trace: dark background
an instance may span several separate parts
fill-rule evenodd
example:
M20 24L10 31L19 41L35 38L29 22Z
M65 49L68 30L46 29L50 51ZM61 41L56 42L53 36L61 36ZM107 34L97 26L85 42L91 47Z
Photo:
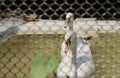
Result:
M1 12L0 16L2 17L6 17L8 15L4 13L7 11L11 11L11 12L19 9L21 12L20 14L26 13L25 14L33 13L33 12L40 16L43 19L64 19L65 17L65 13L69 12L73 12L75 15L75 19L76 17L85 18L95 18L103 20L103 19L106 20L119 20L120 18L120 0L1 0L0 3ZM16 15L17 17L17 14Z

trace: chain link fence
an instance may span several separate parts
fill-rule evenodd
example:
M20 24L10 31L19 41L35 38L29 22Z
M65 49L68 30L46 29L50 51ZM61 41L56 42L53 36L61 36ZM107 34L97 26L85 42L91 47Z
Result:
M88 36L92 36L92 40L89 40L91 51L96 65L95 78L119 78L120 76L120 60L119 62L120 56L120 20L119 22L120 16L120 11L119 13L120 7L120 1L118 0L63 0L54 0L40 0L42 1L36 0L31 1L25 0L1 0L0 3L0 78L32 78L30 74L30 67L33 59L36 55L43 54L50 54L57 55L60 59L60 51L61 45L64 39L64 36L65 32L69 29L64 29L64 22L65 16L67 12L72 12L75 16L74 26L74 30L76 31L77 35L84 37ZM53 76L51 77L47 77L50 78L54 78Z
M75 15L75 17L88 18L106 19L112 19L116 20L119 19L120 16L119 11L120 6L118 5L120 5L120 1L118 0L108 0L104 1L100 0L77 0L73 1L75 0L67 1L69 0L61 1L55 0L57 1L49 0L51 1L45 0L40 0L42 1L35 0L31 1L23 0L18 0L20 1L16 0L12 1L10 0L6 1L8 0L1 0L1 14L0 16L5 17L6 17L12 14L13 15L18 16L22 14L27 14L34 13L41 17L43 19L64 19L65 15L66 12L70 11L74 13ZM14 14L13 12L14 10ZM16 10L18 11L15 11Z

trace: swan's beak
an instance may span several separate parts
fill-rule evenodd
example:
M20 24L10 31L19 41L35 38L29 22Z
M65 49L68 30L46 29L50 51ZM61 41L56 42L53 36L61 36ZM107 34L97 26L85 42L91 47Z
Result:
M70 44L66 44L65 47L65 53L67 53L70 47Z
M65 41L65 53L68 52L68 51L70 48L71 43L70 40L66 40L68 41Z
M65 21L64 28L67 28L69 26L70 20L68 17Z

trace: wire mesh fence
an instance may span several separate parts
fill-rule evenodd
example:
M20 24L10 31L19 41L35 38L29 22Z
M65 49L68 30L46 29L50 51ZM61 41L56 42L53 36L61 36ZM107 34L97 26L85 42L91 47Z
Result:
M88 36L92 36L92 39L88 41L90 45L91 52L95 63L95 67L96 69L94 74L95 78L119 78L120 76L120 60L119 62L120 56L120 23L119 19L120 15L119 8L120 10L120 5L119 7L120 1L118 0L105 0L107 1L99 0L68 0L61 1L55 0L57 1L51 0L43 0L39 1L37 0L31 1L23 0L1 0L0 3L0 78L32 78L30 72L30 68L34 57L41 54L48 54L57 55L60 60L61 56L60 53L62 42L63 44L65 33L69 30L64 28L64 22L65 16L67 12L72 12L75 16L75 20L73 25L76 33L83 38ZM50 75L46 78L55 78L54 75Z
M70 0L61 1L55 0L57 1L49 0L51 1L45 0L40 0L42 1L35 0L31 1L23 0L18 0L20 1L16 0L12 1L10 0L6 1L8 0L1 0L1 12L2 14L0 16L5 17L10 16L8 15L13 15L18 16L22 14L27 14L34 13L41 17L43 19L63 19L65 17L65 13L69 11L73 12L75 15L75 17L80 17L89 18L93 17L99 19L115 19L113 20L119 19L120 13L119 15L119 10L120 6L119 8L120 1L118 0L109 0L105 1L99 0L77 0L73 1L75 0L68 1ZM18 11L15 11L16 9ZM14 10L14 13L11 12L13 12Z

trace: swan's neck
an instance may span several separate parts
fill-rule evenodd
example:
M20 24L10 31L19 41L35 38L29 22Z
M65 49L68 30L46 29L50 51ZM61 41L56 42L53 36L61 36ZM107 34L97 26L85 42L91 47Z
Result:
M72 61L71 62L74 67L75 67L75 78L77 78L77 68L76 57L77 53L76 52L77 46L76 42L77 44L77 39L74 44L74 47L72 49Z
M73 30L73 23L72 21L69 27L69 30Z
M69 30L73 30L73 26L71 24L69 27Z
M73 65L76 65L76 45L73 46L75 47L71 50L72 52L72 60L71 61Z

